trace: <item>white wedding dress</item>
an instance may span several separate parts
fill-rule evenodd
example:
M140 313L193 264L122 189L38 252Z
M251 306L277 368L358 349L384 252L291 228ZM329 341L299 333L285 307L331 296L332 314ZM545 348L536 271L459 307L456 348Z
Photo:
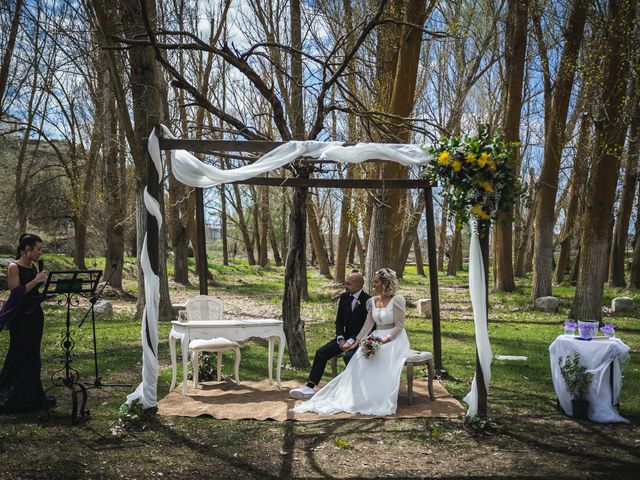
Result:
M376 307L374 297L367 300L368 317L358 337L361 341L375 324L376 329L370 334L381 338L388 337L392 340L382 345L373 357L365 359L360 348L358 349L343 372L337 376L309 400L295 406L292 411L299 413L312 412L323 414L332 414L343 412L382 416L395 414L402 370L405 362L412 354L404 324L406 304L403 296L395 295L386 307Z

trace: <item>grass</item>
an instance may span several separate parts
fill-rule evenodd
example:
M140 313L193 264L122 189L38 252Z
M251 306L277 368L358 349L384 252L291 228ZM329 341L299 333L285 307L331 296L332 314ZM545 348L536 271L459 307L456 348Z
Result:
M49 478L152 478L190 475L248 478L359 476L381 475L392 476L477 476L503 474L519 478L541 474L578 476L617 473L619 479L640 466L638 427L619 425L610 426L571 421L557 412L549 367L548 345L561 333L574 289L569 286L554 287L554 294L561 297L559 313L551 314L534 311L528 305L529 279L519 279L516 294L492 293L489 325L493 354L527 355L527 362L493 361L489 408L495 429L494 435L485 436L467 432L460 421L416 420L372 420L365 422L322 422L309 424L244 421L215 421L209 418L160 417L142 427L112 435L118 416L118 408L132 388L106 388L89 390L90 420L73 426L69 420L69 401L66 391L54 391L61 403L48 421L39 414L0 417L0 477ZM465 271L454 278L440 275L442 307L443 363L448 375L444 386L459 400L467 393L475 367L474 331ZM136 318L133 302L109 319L99 319L96 325L102 382L138 384L141 371L140 320ZM229 295L277 309L283 294L283 268L272 266L262 269L237 261L225 267L212 260L210 266L216 282L210 294ZM330 300L338 286L309 269L310 301L302 305L309 356L332 336L335 307ZM608 318L616 324L618 334L631 348L631 359L626 369L619 411L636 425L640 419L640 314L636 313ZM432 349L432 322L415 315L416 300L428 297L428 281L409 266L399 289L409 302L407 329L413 349ZM60 335L64 328L64 310L58 306L47 306L42 352L44 385L60 366ZM89 323L80 328L74 322L75 356L73 363L84 381L93 381L92 337ZM260 380L265 377L266 343L255 340L242 349L241 379ZM158 398L167 395L171 378L168 344L169 323L159 324L160 337ZM282 372L282 379L304 381L308 370L285 367ZM46 264L70 265L68 258L47 255ZM225 357L223 375L232 378L232 356ZM389 462L371 454L383 442ZM8 344L8 334L0 334L0 352L3 356ZM624 292L640 305L640 291ZM605 304L620 291L606 289ZM572 470L564 471L561 465L578 461ZM133 275L136 266L130 258L127 270ZM172 293L185 292L185 287L172 286ZM94 265L99 269L105 260L97 258ZM197 294L196 282L186 292ZM493 455L494 448L502 452L500 458ZM86 263L93 269L94 258Z

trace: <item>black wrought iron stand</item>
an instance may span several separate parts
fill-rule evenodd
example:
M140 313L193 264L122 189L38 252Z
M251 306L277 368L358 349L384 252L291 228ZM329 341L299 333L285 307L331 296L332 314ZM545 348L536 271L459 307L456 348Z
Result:
M79 328L83 325L89 315L91 315L92 330L93 336L94 373L94 382L83 382L87 389L93 388L112 387L131 387L131 384L107 384L103 383L99 374L98 356L97 349L96 323L95 318L95 305L101 297L106 286L116 270L116 265L114 265L109 276L97 294L94 291L90 299L90 306L79 324Z
M86 409L87 399L87 390L80 382L80 376L77 370L72 367L73 353L75 342L72 337L71 322L71 308L78 308L80 301L80 297L87 295L93 296L102 273L98 270L77 270L73 271L50 271L44 290L45 297L63 296L58 299L58 305L66 305L66 315L65 330L62 334L61 346L63 350L61 362L65 365L51 375L52 385L48 390L61 387L69 389L72 399L71 419L75 422L79 417L86 418L90 416L90 412Z

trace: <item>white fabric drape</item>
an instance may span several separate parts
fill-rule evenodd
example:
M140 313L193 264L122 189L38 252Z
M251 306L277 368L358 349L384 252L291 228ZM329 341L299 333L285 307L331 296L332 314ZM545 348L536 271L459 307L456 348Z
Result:
M469 287L474 317L476 347L479 361L482 371L486 388L488 393L491 375L492 352L488 335L487 314L486 294L485 273L477 228L472 228L472 234L469 258ZM478 392L476 375L474 375L469 393L462 400L468 404L467 416L475 416L478 412Z
M342 146L342 142L296 141L290 141L267 153L251 164L228 170L205 164L185 150L173 150L172 155L172 173L180 182L192 187L204 188L224 183L245 180L287 165L300 157L309 157L321 160L329 160L344 163L361 163L367 160L376 159L393 161L406 166L427 164L432 156L417 145L399 144L358 144L351 146ZM159 142L154 130L149 139L149 153L160 162ZM167 128L162 125L164 137L175 138Z

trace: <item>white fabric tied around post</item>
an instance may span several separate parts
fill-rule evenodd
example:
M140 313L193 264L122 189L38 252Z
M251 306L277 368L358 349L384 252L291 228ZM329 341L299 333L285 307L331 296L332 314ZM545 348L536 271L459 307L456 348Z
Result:
M477 353L484 380L484 384L488 394L491 375L492 352L488 332L486 294L485 273L478 233L476 228L472 228L472 234L469 259L469 287L474 317L475 336ZM474 375L469 393L462 400L468 404L467 416L472 417L478 414L478 395L476 374Z
M158 317L160 296L159 291L159 278L152 270L148 249L147 235L145 232L140 261L144 276L145 304L141 328L141 335L143 350L142 382L138 386L134 392L128 395L126 403L130 406L137 399L145 409L156 407L157 403L157 385L159 368L157 359L158 345ZM158 234L159 235L163 220L161 214L159 204L148 192L146 187L144 193L144 202L147 209L155 218L157 222ZM156 168L161 167L161 163L154 161ZM158 172L160 179L162 171ZM151 145L148 150L151 152Z

